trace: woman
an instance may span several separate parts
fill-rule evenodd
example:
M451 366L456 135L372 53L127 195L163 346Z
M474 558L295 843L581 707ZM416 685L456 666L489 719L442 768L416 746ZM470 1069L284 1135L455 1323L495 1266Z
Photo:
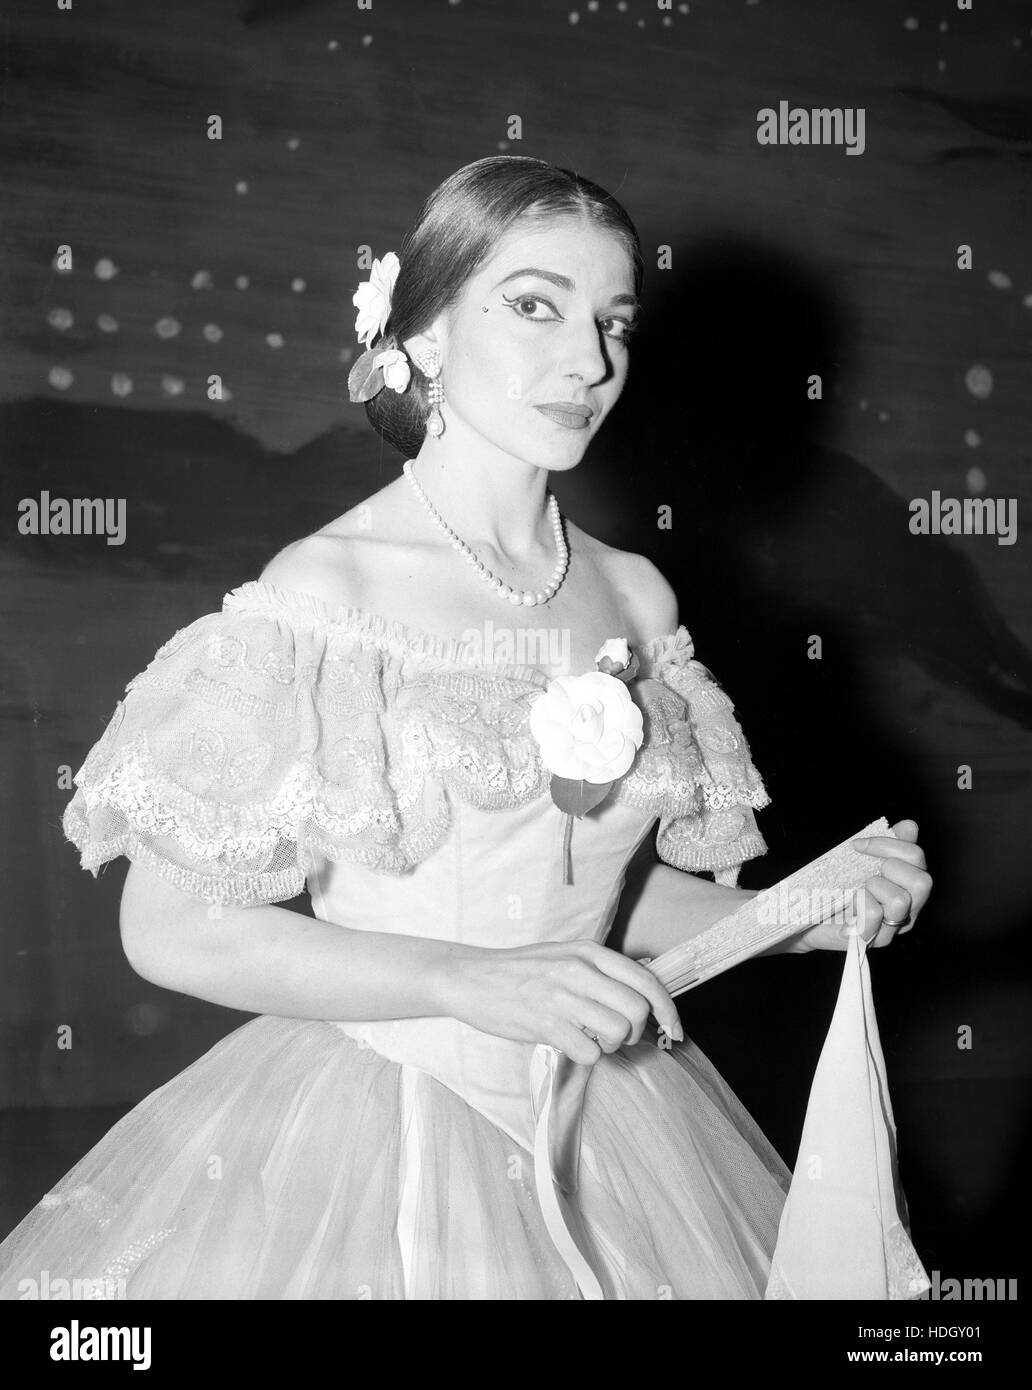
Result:
M694 655L670 586L646 559L614 550L558 518L547 475L576 468L626 381L643 271L638 235L618 203L586 179L537 160L495 156L462 168L433 193L398 257L385 257L355 296L363 354L350 379L379 433L406 458L403 476L273 561L157 651L82 767L64 825L90 870L122 853L131 860L120 911L127 958L148 981L259 1015L135 1107L0 1246L0 1293L9 1298L42 1269L129 1298L763 1298L789 1171L707 1059L683 1035L674 1002L642 962L718 920L750 895L734 887L740 863L766 850L752 814L769 800L726 696ZM885 870L870 879L863 933L881 946L912 925L931 889L912 821L868 846ZM842 929L823 925L792 940L794 951L844 947ZM588 811L562 800L584 780L605 798ZM590 678L599 699L570 704L566 676ZM309 885L315 919L276 906Z

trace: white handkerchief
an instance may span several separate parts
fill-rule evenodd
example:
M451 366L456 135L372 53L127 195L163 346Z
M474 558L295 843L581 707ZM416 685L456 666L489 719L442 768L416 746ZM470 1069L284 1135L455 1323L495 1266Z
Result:
M857 933L850 938L834 1015L815 1073L788 1198L783 1210L765 1298L770 1299L827 1299L894 1300L918 1298L931 1283L909 1237L905 1202L898 1177L895 1127L873 1002L866 946Z

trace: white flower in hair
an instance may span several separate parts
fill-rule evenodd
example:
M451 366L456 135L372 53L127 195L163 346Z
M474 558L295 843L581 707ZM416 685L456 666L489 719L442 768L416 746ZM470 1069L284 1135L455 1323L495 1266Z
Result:
M374 370L378 366L382 369L383 385L399 393L404 392L411 380L411 371L406 353L398 349L388 349L375 355L373 363Z
M393 290L400 267L399 259L394 252L389 252L381 259L374 259L369 280L361 283L351 301L359 310L356 320L356 331L359 341L370 347L375 336L382 334L390 313Z

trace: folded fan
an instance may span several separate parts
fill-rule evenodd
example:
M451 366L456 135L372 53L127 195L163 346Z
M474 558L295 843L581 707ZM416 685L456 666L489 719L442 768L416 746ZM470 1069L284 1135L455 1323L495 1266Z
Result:
M893 831L883 816L804 867L744 903L736 911L718 920L703 932L645 963L672 995L677 996L787 938L838 915L868 877L880 872L880 861L853 848L851 840L872 836L893 836Z

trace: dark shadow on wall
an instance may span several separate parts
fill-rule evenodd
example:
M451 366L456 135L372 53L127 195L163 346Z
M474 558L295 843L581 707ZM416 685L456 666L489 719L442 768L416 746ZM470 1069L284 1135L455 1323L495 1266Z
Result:
M872 972L891 1080L895 1058L942 1056L942 1073L896 1094L905 1183L914 1224L930 1262L946 1272L967 1255L978 1265L999 1241L1002 1275L1025 1257L1004 1223L991 1223L1017 1191L1021 1116L1028 1097L1029 1053L1015 1036L1009 1076L958 1081L954 1020L975 1017L991 1026L994 993L1012 983L1025 958L1028 908L995 922L992 951L977 951L977 925L953 908L979 878L982 911L993 911L990 885L1020 876L1022 824L1032 815L1027 757L979 785L1002 825L995 863L974 862L965 849L955 775L965 744L945 715L939 690L973 700L1001 742L1032 728L1032 657L1001 616L973 563L944 537L910 535L908 501L860 462L824 444L835 430L833 382L846 374L852 329L831 287L770 248L729 238L693 248L647 304L625 392L583 469L570 479L570 511L613 544L648 554L673 584L697 654L729 691L773 801L758 817L770 853L742 870L743 887L771 884L879 816L915 818L936 879L931 934L917 930L874 958ZM688 1032L713 1054L783 1154L794 1157L812 1075L837 992L842 958L828 954L754 962L686 996L682 1010ZM927 690L915 704L897 698L898 674L907 664L920 669ZM807 400L806 379L818 372L824 381L824 401ZM657 508L672 507L673 528L657 529ZM807 659L808 642L815 633L823 642L821 660ZM939 757L914 749L917 727Z

